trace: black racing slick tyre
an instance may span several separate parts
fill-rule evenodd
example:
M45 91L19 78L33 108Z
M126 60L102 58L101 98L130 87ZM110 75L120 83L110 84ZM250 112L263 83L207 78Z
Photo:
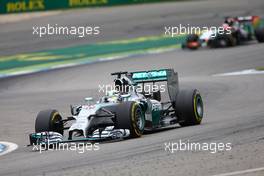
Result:
M264 27L260 28L259 28L255 30L255 36L258 42L263 43L264 41Z
M120 129L129 129L130 131L130 137L135 138L140 137L143 133L145 125L145 117L143 112L141 108L137 103L133 102L124 102L120 104L119 104L116 110L115 109L116 119L116 127Z
M179 124L182 126L186 126L197 125L201 123L203 116L203 103L202 98L198 90L194 89L188 90L189 89L185 90L180 90L178 94L177 93L177 97L175 105L176 116L179 118Z
M216 36L214 40L212 40L211 45L212 48L222 48L234 46L236 43L235 38L231 35L226 34L223 34Z
M161 94L160 89L159 91L153 92L153 96L152 96L154 100L161 101Z
M50 109L48 110L44 110L39 112L36 119L35 124L35 130L37 133L40 132L50 131L57 132L63 135L63 125L62 118L58 111L56 110Z

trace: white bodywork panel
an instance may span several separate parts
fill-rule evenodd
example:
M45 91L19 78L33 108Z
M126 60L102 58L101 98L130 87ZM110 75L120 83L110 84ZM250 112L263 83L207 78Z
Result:
M100 101L93 105L83 105L81 109L81 110L77 116L72 116L76 119L69 129L69 131L79 130L83 131L84 136L87 138L87 132L89 125L91 121L94 117L88 118L92 115L95 115L97 110L98 110L102 107L113 104L119 103L119 94L114 94L114 95L107 97L108 102L104 103L100 102ZM109 126L102 132L101 137L105 137L113 135L117 136L122 134L123 135L129 135L129 131L127 128L126 130L122 129L117 129L113 130L114 126ZM156 100L148 99L148 101L151 105L151 109L145 115L146 120L151 121L152 121L152 110L156 108L161 109L161 104L160 102ZM147 103L147 99L141 94L133 92L129 92L130 96L126 97L128 98L123 98L123 101L134 101L139 103L140 101L145 100ZM99 131L95 130L92 137L98 137L99 135Z
M207 31L202 33L200 37L201 40L210 40L208 39L212 38L213 33L215 36L215 32L211 30L209 30Z
M89 119L87 118L91 115L95 115L96 111L102 106L96 105L83 105L81 109L81 110L77 116L73 116L76 120L71 126L69 129L69 131L78 130L82 130L85 137L87 137L86 134L87 127L88 127L90 122L92 119L93 118Z

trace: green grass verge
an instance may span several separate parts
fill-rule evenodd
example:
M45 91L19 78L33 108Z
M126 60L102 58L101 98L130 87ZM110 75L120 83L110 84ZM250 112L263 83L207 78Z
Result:
M0 76L5 75L19 73L19 72L23 73L30 70L34 70L35 71L49 69L67 65L76 65L93 62L111 59L116 58L126 57L139 54L144 54L157 51L160 52L166 51L166 50L179 47L181 43L185 40L186 36L182 35L173 38L169 37L162 36L142 37L133 39L116 41L96 43L97 44L89 44L59 49L48 50L37 52L25 54L21 54L9 56L0 57Z

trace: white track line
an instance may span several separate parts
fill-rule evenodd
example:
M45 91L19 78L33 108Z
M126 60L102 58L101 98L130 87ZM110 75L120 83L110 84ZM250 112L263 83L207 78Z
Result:
M215 175L212 176L231 176L245 174L255 172L264 171L264 167L260 167L262 168L247 169L247 170L238 171L227 173L226 173Z
M245 70L234 72L224 73L212 75L215 76L231 76L246 75L260 74L264 74L264 71L262 70L248 69L249 70Z
M0 145L1 144L5 145L7 149L4 151L0 153L0 156L4 155L13 151L17 149L18 147L18 145L14 143L2 141L0 141Z

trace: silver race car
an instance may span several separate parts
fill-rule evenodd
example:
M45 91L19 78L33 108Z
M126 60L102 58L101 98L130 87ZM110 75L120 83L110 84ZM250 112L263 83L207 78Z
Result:
M86 102L84 105L71 106L71 115L64 119L57 110L52 109L40 111L37 116L35 123L35 133L30 134L30 144L37 144L58 143L84 141L109 140L113 139L134 138L140 137L144 131L150 130L154 130L170 126L175 126L175 124L180 124L180 126L187 126L200 124L203 117L203 103L202 98L198 90L194 89L189 89L183 90L179 89L178 76L176 72L172 69L155 70L132 72L118 72L110 74L117 77L114 81L114 89L108 92L95 103L91 97L85 98ZM162 97L161 92L168 92L169 101L161 101ZM145 89L148 86L156 89Z

